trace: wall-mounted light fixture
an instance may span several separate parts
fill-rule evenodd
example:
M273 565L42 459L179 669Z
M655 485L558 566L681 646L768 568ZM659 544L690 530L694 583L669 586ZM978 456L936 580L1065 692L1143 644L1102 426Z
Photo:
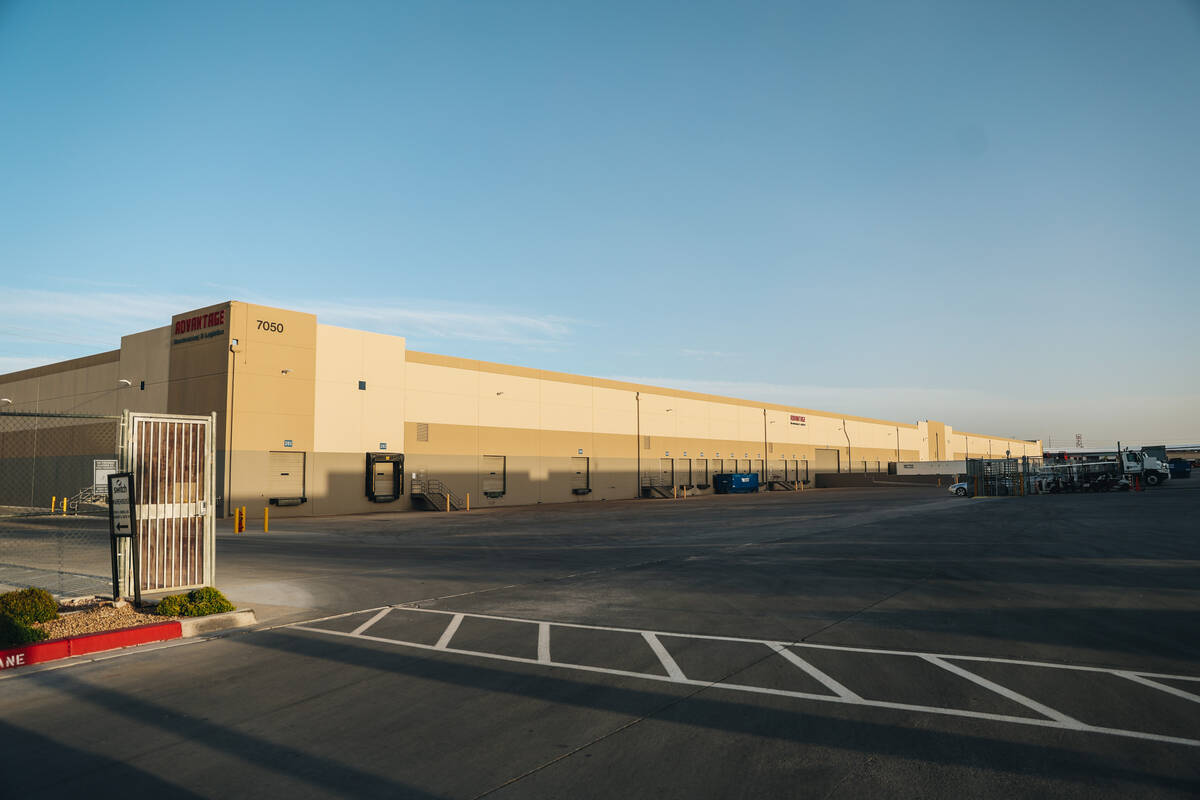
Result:
M127 387L127 388L132 386L131 380L127 379L119 379L118 384L120 386Z
M504 393L503 391L499 391L495 393L497 397L498 396L502 396Z
M12 405L13 401L9 398L0 398L0 405Z
M291 370L287 368L285 368L281 370L281 374L288 375L291 371Z

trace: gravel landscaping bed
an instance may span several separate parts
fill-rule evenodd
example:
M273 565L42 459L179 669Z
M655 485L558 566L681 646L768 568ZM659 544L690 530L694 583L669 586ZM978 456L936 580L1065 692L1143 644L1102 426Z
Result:
M58 619L42 623L34 623L34 626L46 631L50 640L169 621L177 618L157 615L148 609L137 609L127 604L115 608L111 601L86 601L82 604L60 607Z

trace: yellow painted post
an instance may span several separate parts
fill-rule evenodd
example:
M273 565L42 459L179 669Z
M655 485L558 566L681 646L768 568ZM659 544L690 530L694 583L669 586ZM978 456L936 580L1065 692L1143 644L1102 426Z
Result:
M269 507L264 507L263 526L263 532L265 533L269 532Z
M50 509L52 514L55 510L57 505L57 496L52 496L52 500Z
M470 495L468 492L466 495L466 511L468 511L469 513L470 507Z
M67 515L67 509L68 499L65 495L62 499L62 513L64 516Z
M241 519L242 527L242 532L245 532L248 518L247 511L247 507L243 505L242 510L242 521Z
M446 496L446 512L449 513L451 509L450 506L450 499L448 493Z

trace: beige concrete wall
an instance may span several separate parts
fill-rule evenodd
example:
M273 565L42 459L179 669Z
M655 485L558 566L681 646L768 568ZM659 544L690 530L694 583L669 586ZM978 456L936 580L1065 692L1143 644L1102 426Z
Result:
M0 376L0 396L14 401L0 408L4 410L51 413L67 413L113 415L125 410L165 412L168 380L168 326L122 337L122 349ZM120 383L121 379L129 380L129 387Z
M961 432L942 422L909 424L410 351L402 338L317 324L315 315L233 301L175 315L170 326L123 337L121 350L0 377L0 396L14 398L13 409L117 414L123 408L205 414L217 410L224 493L232 504L258 509L268 501L270 451L305 452L305 506L272 510L278 516L344 513L409 508L407 490L415 471L442 478L476 505L551 502L584 502L637 496L641 473L658 473L661 458L679 466L704 458L711 474L762 462L799 460L815 466L818 452L837 455L843 466L878 462L962 458L968 455L1040 454L1041 444ZM382 443L388 452L405 453L405 496L395 504L372 504L365 496L366 452L378 452ZM506 495L495 500L482 496L482 458L506 456ZM591 495L571 494L575 457L588 457ZM418 424L427 425L428 440L418 438ZM121 377L133 383L129 389L117 386Z
M306 456L306 494L314 465L314 427L317 342L316 315L232 301L229 316L229 338L239 340L229 357L228 404L230 454L227 460L228 497L230 505L262 504L269 496L268 454L272 451L303 452ZM309 506L272 509L279 517L313 514Z
M113 352L63 363L64 369L59 370L41 369L27 370L0 377L0 396L14 401L0 410L54 413L112 414L117 412L117 396L120 390L119 381L120 351Z
M405 453L405 342L402 338L318 324L316 331L317 352L314 409L314 441L308 480L309 506L304 512L319 515L406 509L410 506L407 494L392 503L375 503L366 497L366 452ZM360 380L365 382L365 389L358 389Z
M118 391L117 406L122 410L164 413L169 409L170 351L171 327L166 326L122 337L118 375L130 381L131 386Z

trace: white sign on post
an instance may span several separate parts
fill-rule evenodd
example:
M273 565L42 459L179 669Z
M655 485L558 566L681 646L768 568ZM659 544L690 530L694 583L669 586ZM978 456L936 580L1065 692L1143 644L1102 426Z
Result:
M131 476L127 474L114 474L109 476L108 482L111 489L110 504L112 531L113 535L132 535L132 527Z
M115 459L93 459L94 471L93 492L98 495L107 496L108 492L108 486L107 479L108 475L115 473L118 468L118 461Z

